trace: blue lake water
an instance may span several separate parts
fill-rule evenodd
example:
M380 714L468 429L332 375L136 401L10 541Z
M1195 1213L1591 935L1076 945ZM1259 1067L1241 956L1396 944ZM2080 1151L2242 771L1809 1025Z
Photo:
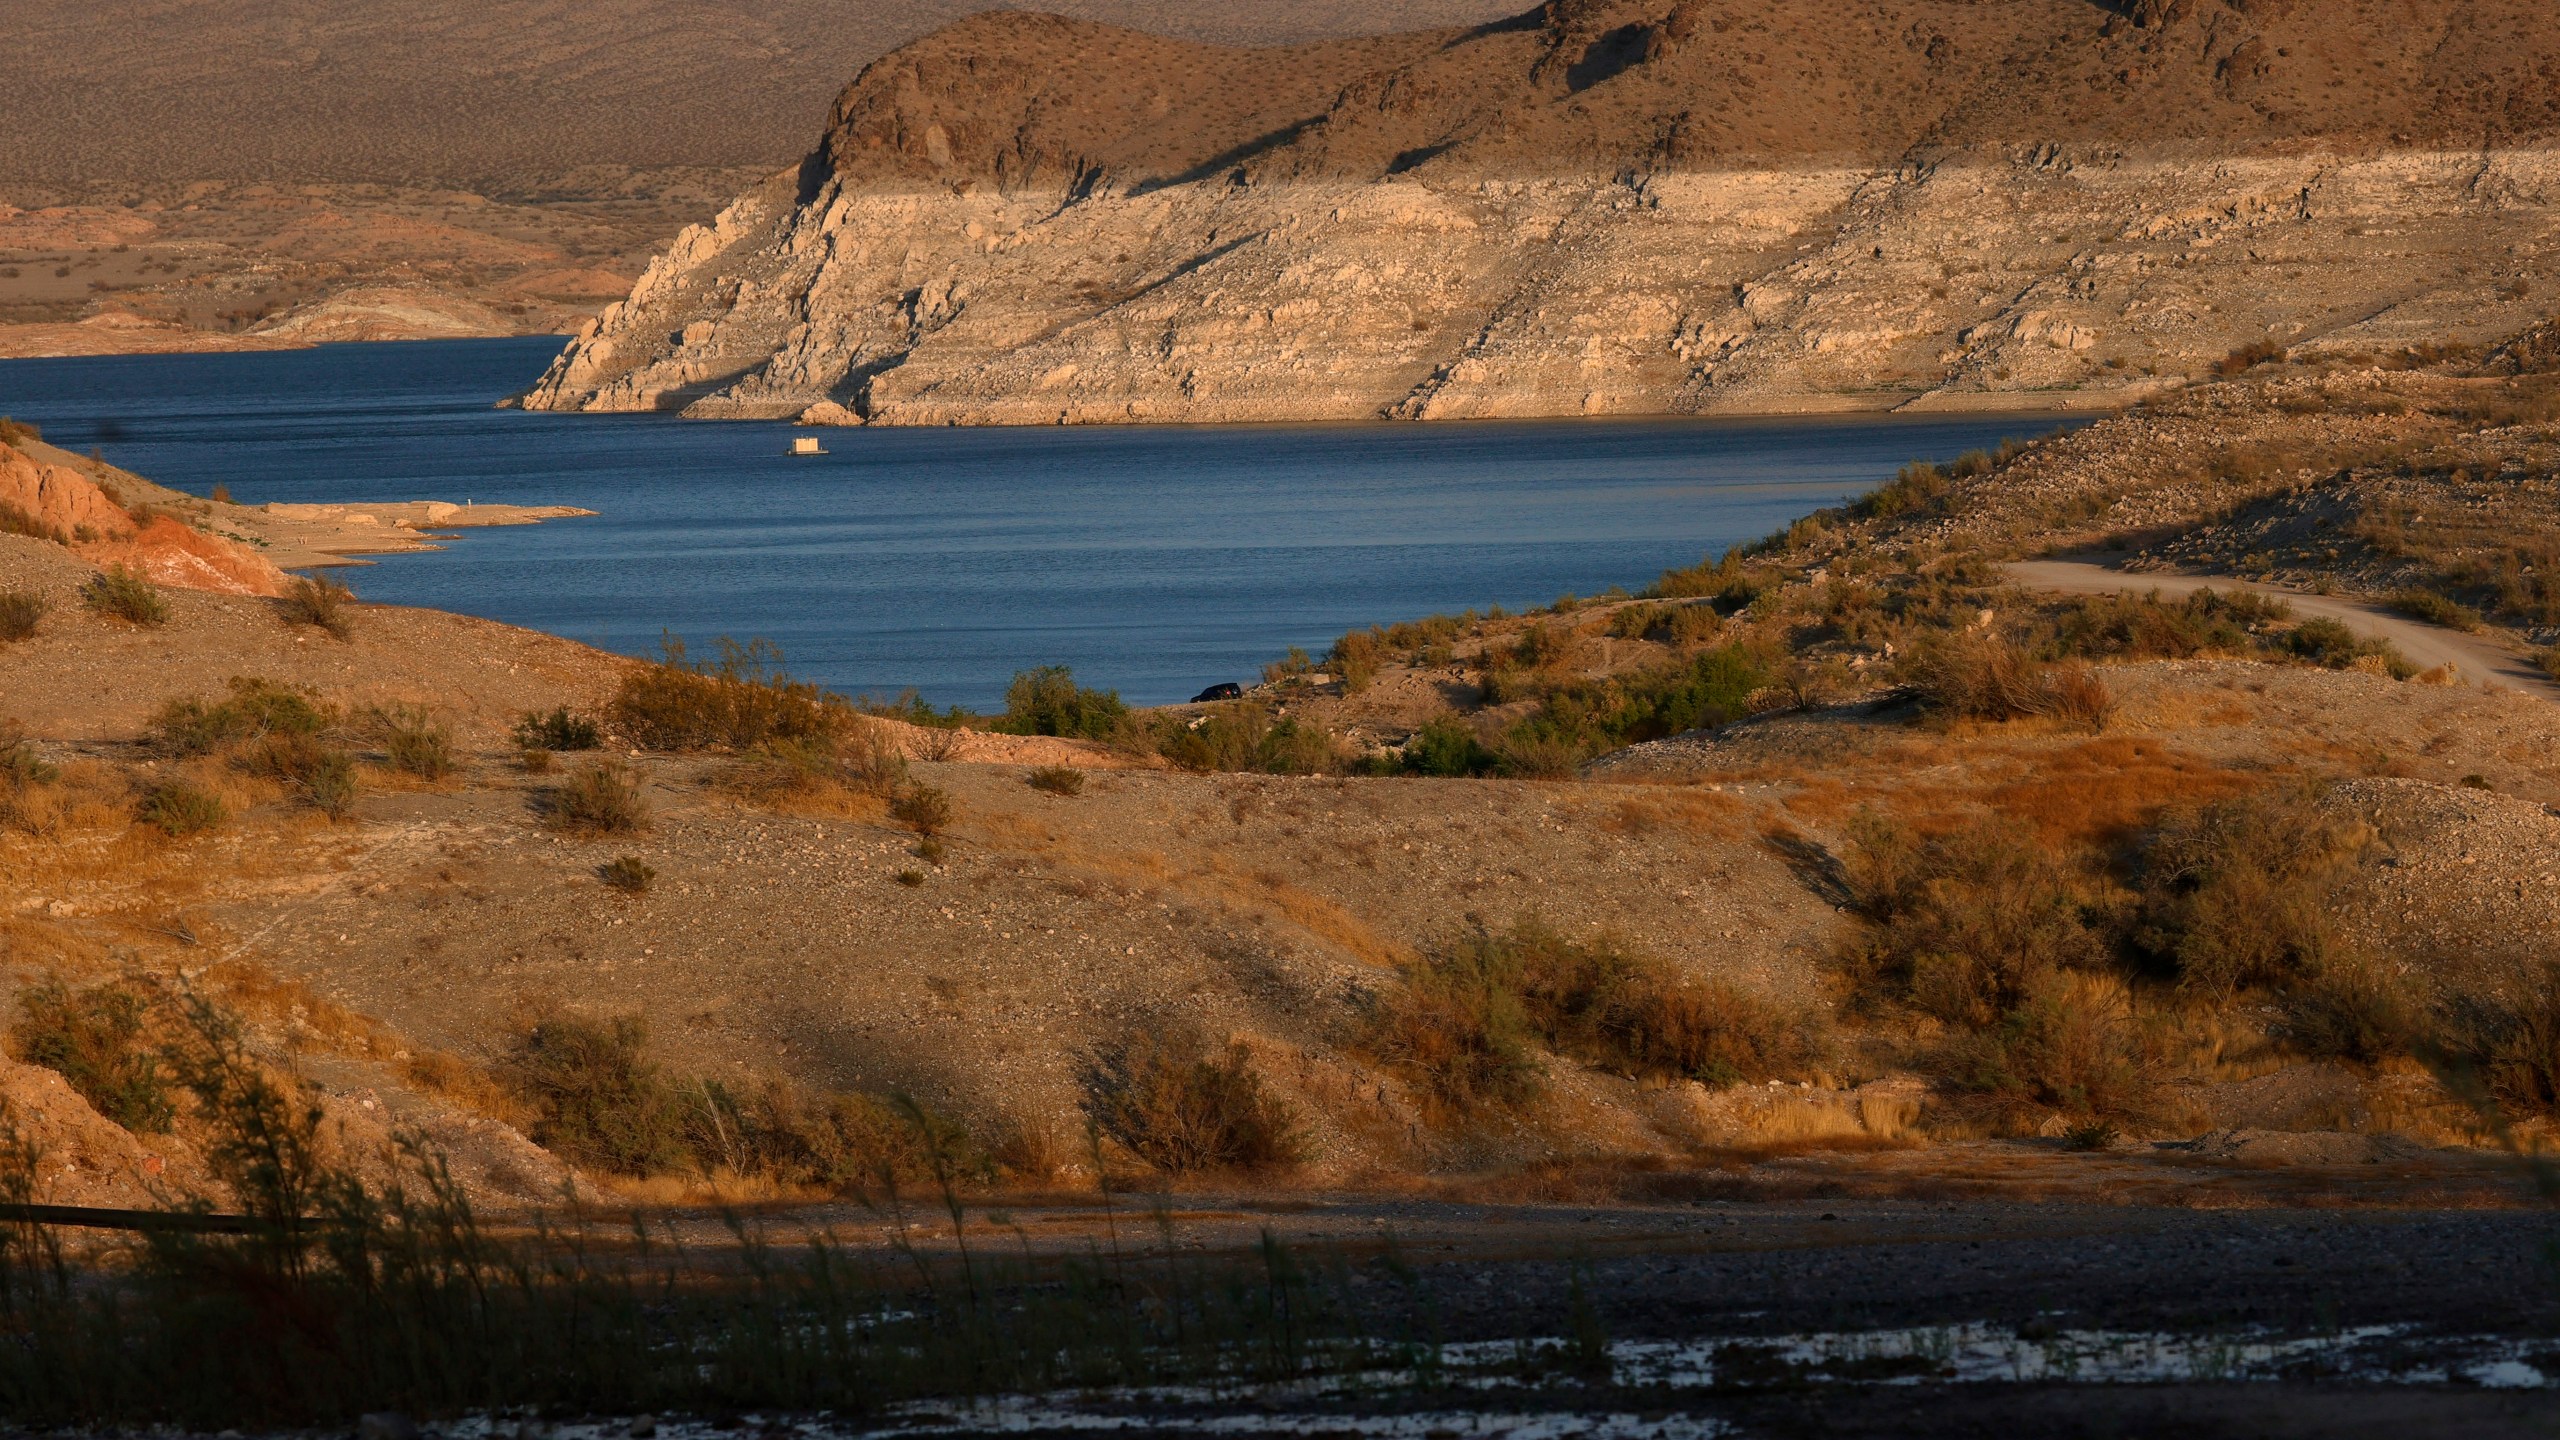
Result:
M1141 704L1185 699L1210 681L1247 679L1292 644L1314 651L1353 626L1500 603L1513 608L1650 580L1886 480L1900 465L2053 428L2051 417L1970 417L824 431L825 457L787 457L790 426L633 416L530 415L491 407L541 372L557 343L517 339L338 346L280 353L0 361L0 412L38 423L49 440L198 494L224 483L240 503L440 499L585 506L597 517L460 533L447 550L341 572L364 598L470 612L640 655L670 632L698 646L720 634L778 642L795 672L855 694L916 689L938 704L992 705L1015 670L1056 662Z

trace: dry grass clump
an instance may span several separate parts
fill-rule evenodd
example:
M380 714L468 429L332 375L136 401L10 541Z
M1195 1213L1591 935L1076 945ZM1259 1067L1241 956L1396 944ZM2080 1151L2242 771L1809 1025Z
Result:
M172 838L190 836L216 827L230 818L229 806L217 795L185 780L173 779L152 786L143 793L136 807L136 819L153 826Z
M0 502L0 534L16 534L61 545L69 545L73 537L55 527L44 524L37 516L12 503Z
M548 792L546 799L546 819L557 829L593 835L622 834L646 830L651 820L638 775L624 762L610 760L585 764Z
M723 638L717 661L691 661L682 642L669 638L661 660L627 674L610 708L614 724L637 745L658 750L744 749L776 742L823 739L842 731L855 712L847 702L816 685L791 679L780 667L781 653L767 641L742 644Z
M323 577L298 576L291 581L285 593L277 602L280 615L288 625L311 625L343 641L352 633L354 593L343 583Z
M1383 1063L1412 1077L1442 1107L1460 1112L1482 1104L1518 1105L1536 1096L1542 1079L1541 1049L1572 1057L1597 1069L1631 1078L1688 1079L1715 1085L1811 1073L1828 1051L1828 1039L1816 1016L1797 1014L1728 984L1685 974L1664 960L1632 951L1606 934L1584 943L1568 940L1531 918L1503 933L1475 932L1407 967L1403 984L1374 1000L1364 1046Z
M102 616L141 626L156 626L166 623L170 616L168 607L158 588L138 571L119 564L111 565L83 585L79 592L85 606Z
M884 727L857 717L847 728L826 735L771 741L751 747L739 760L723 768L713 783L732 793L767 806L823 808L857 795L889 800L908 782L908 760Z
M32 637L49 608L43 596L33 591L21 589L0 590L0 643L24 641Z
M2227 592L2204 589L2172 602L2154 592L2139 597L2130 593L2076 598L2054 619L2053 653L2095 659L2182 659L2211 654L2249 654L2258 647L2261 629L2291 618L2288 604L2244 589Z
M1306 1142L1296 1111L1264 1085L1249 1048L1235 1040L1220 1049L1194 1039L1165 1040L1141 1035L1097 1063L1088 1077L1091 1113L1098 1126L1146 1164L1169 1175L1268 1170L1294 1165L1304 1157Z
M166 1133L175 1118L175 1093L162 1056L148 1036L153 997L135 985L119 981L76 990L55 976L20 992L19 1016L9 1031L11 1053L21 1061L54 1070L102 1116L134 1133Z
M1034 789L1063 797L1073 797L1081 794L1085 785L1086 777L1083 771L1068 766L1044 766L1033 770L1025 777L1025 783Z
M2433 590L2410 588L2395 592L2387 598L2390 605L2405 614L2429 623L2465 632L2477 632L2483 622L2479 612Z
M230 746L232 764L245 772L283 784L298 792L305 801L334 819L344 819L351 811L358 790L354 756L342 748L325 744L315 736L294 731L274 731Z

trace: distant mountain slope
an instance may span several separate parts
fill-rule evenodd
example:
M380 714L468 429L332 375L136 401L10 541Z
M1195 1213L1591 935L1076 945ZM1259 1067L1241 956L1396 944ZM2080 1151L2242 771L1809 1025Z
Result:
M2560 10L2532 0L1557 0L1533 12L1477 26L1241 52L1045 14L987 13L875 61L840 95L815 157L684 236L526 400L535 406L912 423L1252 419L2120 403L2257 342L2370 348L2443 335L2505 333L2532 316L2560 209Z
M987 6L986 0L265 0L11 0L0 23L10 54L0 93L0 185L152 185L199 180L443 183L489 188L536 183L583 167L772 166L798 154L846 76L889 48ZM1263 42L1485 19L1507 7L1490 0L1055 0L1054 8L1208 41Z

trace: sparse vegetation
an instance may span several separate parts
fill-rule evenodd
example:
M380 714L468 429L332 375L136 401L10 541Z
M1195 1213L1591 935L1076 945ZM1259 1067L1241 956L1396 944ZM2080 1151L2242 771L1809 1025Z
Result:
M352 632L353 592L342 583L323 577L296 576L292 579L285 593L278 601L279 612L288 625L312 625L339 639L346 639Z
M0 643L24 641L32 637L50 607L40 594L25 589L0 589Z
M137 571L117 563L106 568L83 585L80 594L84 604L96 614L140 626L156 626L166 623L170 616L169 609L158 588Z
M1301 1160L1306 1146L1295 1110L1269 1091L1255 1067L1250 1049L1237 1042L1215 1049L1199 1042L1140 1036L1098 1063L1089 1079L1095 1123L1146 1164L1169 1175L1186 1176L1211 1172L1264 1170L1289 1166Z
M163 753L181 758L209 754L226 746L274 735L317 737L336 722L335 712L303 692L257 677L233 677L228 684L228 697L218 702L183 698L165 703L148 725L153 745Z
M134 984L118 981L75 990L55 975L19 993L19 1017L9 1031L11 1050L17 1059L55 1071L102 1116L133 1133L167 1133L175 1117L175 1093L159 1050L149 1037L153 996Z
M1240 701L1219 705L1185 719L1169 715L1158 718L1151 738L1155 752L1178 767L1200 772L1247 772L1277 774L1320 774L1340 767L1339 745L1328 731L1293 717L1277 719L1261 704Z
M638 775L624 762L609 760L584 764L550 791L546 815L554 828L595 835L625 834L647 829L651 819Z
M535 1112L530 1138L579 1164L636 1177L681 1170L690 1164L683 1113L673 1087L645 1053L647 1025L635 1016L601 1024L569 1016L551 1016L532 1026L506 1061L503 1074Z
M2465 632L2477 631L2483 622L2480 613L2432 590L2412 588L2394 592L2389 598L2389 604L2403 613L2430 623Z

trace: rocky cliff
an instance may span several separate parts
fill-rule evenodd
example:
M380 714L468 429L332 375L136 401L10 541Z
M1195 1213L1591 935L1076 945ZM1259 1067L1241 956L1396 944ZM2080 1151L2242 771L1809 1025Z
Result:
M1490 26L1266 50L1218 48L1033 14L982 15L874 62L839 99L819 150L678 239L522 400L528 407L907 424L1181 421L2115 405L2256 344L2360 350L2515 331L2555 298L2546 260L2560 213L2560 21L2540 0L1999 0L1564 0Z

